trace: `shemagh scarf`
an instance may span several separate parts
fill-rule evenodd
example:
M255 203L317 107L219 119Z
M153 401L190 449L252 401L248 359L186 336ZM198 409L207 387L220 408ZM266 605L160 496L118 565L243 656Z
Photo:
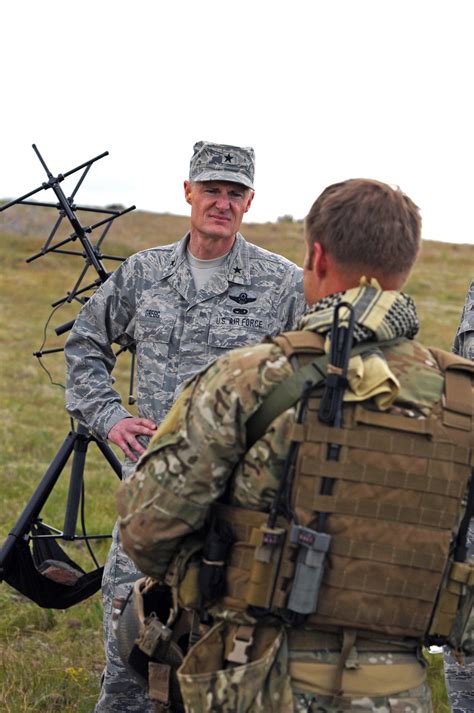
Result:
M419 323L414 302L408 295L397 291L383 291L375 279L369 280L362 278L359 287L333 294L318 301L310 311L300 319L299 328L314 331L326 337L325 350L329 353L330 345L330 334L335 308L340 302L349 302L355 311L354 344L365 342L379 342L399 338L413 339L419 329ZM399 393L400 385L396 377L390 370L381 350L374 346L366 352L350 359L348 371L349 388L345 392L344 401L359 401L374 398L379 409L388 409ZM340 316L344 324L344 310L340 309Z

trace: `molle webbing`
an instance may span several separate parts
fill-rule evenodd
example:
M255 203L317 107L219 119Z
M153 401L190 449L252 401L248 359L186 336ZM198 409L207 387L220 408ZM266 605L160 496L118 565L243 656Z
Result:
M291 435L301 443L293 493L293 506L302 518L314 519L318 512L328 513L328 531L332 536L332 545L317 612L309 617L309 625L353 626L390 635L424 636L428 629L436 598L444 577L452 534L456 529L472 463L472 437L461 422L458 426L452 418L448 425L443 418L445 409L439 404L427 419L411 418L369 410L360 405L346 408L348 428L324 429L309 412L305 423ZM466 418L472 407L472 383L469 373L458 371L455 375L448 369L446 381L451 398L447 402ZM326 461L328 443L340 443L341 449L340 462L336 464ZM320 493L320 483L324 477L334 479L333 493L328 497ZM352 541L348 552L348 538Z
M268 340L278 345L293 365L293 357L297 357L302 366L294 365L296 369L293 374L275 387L266 397L258 409L249 419L246 424L246 437L247 451L265 433L271 423L283 412L297 403L301 397L306 384L310 382L314 388L324 381L328 367L328 355L324 350L324 338L319 334L309 331L296 331L281 334ZM399 343L402 339L397 338L383 342L366 342L356 345L351 351L351 356L355 356L375 348L390 347Z
M411 436L400 433L384 432L371 428L358 428L353 430L332 428L323 426L316 422L310 424L306 427L295 425L291 434L292 440L311 441L317 443L334 443L351 448L359 448L369 451L409 457L417 457L457 463L461 464L470 463L470 457L471 449L458 444L439 442L435 442L430 439L416 439Z
M381 412L360 404L344 404L343 428L326 427L317 420L317 396L310 399L304 422L293 426L291 438L300 444L292 492L292 506L302 526L317 528L318 513L328 513L325 530L332 537L327 566L320 593L317 611L306 618L305 627L331 631L354 627L371 635L421 638L428 632L445 636L454 620L463 585L472 586L472 569L463 565L462 571L448 564L450 545L458 524L461 505L473 463L473 429L472 384L474 365L455 356L431 350L445 376L445 393L428 418ZM236 541L232 548L227 577L227 595L218 603L225 607L240 610L259 605L249 595L249 584L255 568L255 545L267 521L265 513L217 504L217 514L231 525ZM285 608L294 575L297 548L288 542L289 523L280 518L277 524L284 532L274 564L272 580L267 585L267 610L277 615ZM299 332L284 335L278 342L290 360L296 352L303 362L312 360L320 348L312 335ZM327 460L328 444L339 444L341 448L339 462ZM335 480L331 495L320 494L323 479ZM439 590L440 610L430 626ZM450 595L442 594L445 580ZM455 577L467 580L461 584Z
M410 490L454 497L461 497L463 493L463 484L462 480L463 472L462 466L451 461L428 461L427 472L421 474L411 473L401 469L393 469L355 463L318 462L311 458L304 456L301 460L301 473L305 475L326 476L334 479L341 478L345 480L397 488L401 487Z
M467 586L474 590L474 568L471 563L463 562L453 562L449 571L446 582L440 594L438 605L436 609L430 629L434 635L449 637L453 623L453 617L457 612L460 598L465 594Z
M292 406L300 399L303 392L305 382L310 381L315 385L322 383L325 377L325 370L328 359L324 351L324 339L321 335L307 331L286 332L273 338L267 338L269 342L276 343L291 362L293 356L297 356L305 362L304 366L298 369L289 377L279 384L271 391L255 413L249 419L246 424L246 439L247 449L251 448L267 430L269 426L275 418Z
M439 581L445 565L445 558L437 555L436 547L431 547L422 555L408 545L404 548L395 546L370 545L346 538L338 538L331 552L333 561L342 555L344 563L363 557L364 567L359 569L357 579L347 575L347 582L339 572L329 579L326 575L317 615L311 615L306 621L306 627L332 631L353 612L355 625L360 631L398 637L418 637L424 633L433 605L433 589ZM216 508L217 517L222 517L232 528L236 537L227 569L227 593L218 603L225 608L242 611L255 605L255 585L251 582L255 548L252 544L253 534L267 521L264 513L218 504ZM289 585L293 579L297 549L290 545L287 538L283 545L278 574L275 582L266 582L270 596L270 609L276 614L281 613L287 602ZM381 584L377 576L372 576L373 567L380 562L390 566L399 565L419 568L419 574L410 586L403 587L398 581L385 581ZM344 603L332 602L331 597L348 586L349 595ZM379 606L381 595L385 595L390 603L387 609ZM363 602L367 597L371 600L368 605ZM284 525L283 519L276 524Z
M256 576L252 577L256 547L255 543L257 534L266 523L268 517L266 513L217 503L214 507L216 517L225 520L230 526L234 534L235 540L227 566L227 583L226 594L219 602L223 607L239 610L243 610L250 606L260 606L255 596L261 596L256 590L255 582ZM296 553L296 549L288 545L288 537L282 542L283 552L278 564L279 568L276 583L280 586L282 577L287 581L291 581L294 573L294 557ZM286 603L286 594L277 591L275 583L267 580L265 584L268 592L269 608L284 607ZM276 525L288 531L288 523L282 518L278 518Z

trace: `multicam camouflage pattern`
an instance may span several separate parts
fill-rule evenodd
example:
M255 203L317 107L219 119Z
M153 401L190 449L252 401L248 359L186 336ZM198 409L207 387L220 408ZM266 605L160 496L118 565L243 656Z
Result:
M193 673L192 668L197 649L205 649L208 644L206 636L192 650L179 671L181 690L185 700L187 713L199 713L206 710L228 713L239 711L247 713L296 713L303 711L338 713L347 710L378 713L398 712L403 713L431 713L431 694L426 681L411 688L404 688L403 674L400 675L400 689L388 695L369 696L365 694L336 697L300 689L297 682L290 688L289 666L301 661L329 665L334 669L341 653L327 649L311 651L288 650L288 642L283 629L278 639L261 654L252 658L252 668L251 673L243 667L225 668L222 661L213 661L213 670L208 673ZM397 668L407 666L415 669L417 678L424 677L424 664L419 662L413 654L388 652L362 652L353 648L346 666L345 672L355 672L359 667L376 666L390 667L390 678L397 680Z
M124 547L146 573L158 579L162 578L182 538L203 526L211 504L226 491L231 504L263 511L268 509L280 481L294 417L294 409L287 410L274 421L266 434L246 453L245 424L274 385L292 373L290 364L278 346L269 343L239 349L222 357L189 384L152 441L133 476L121 485L118 495L119 519ZM410 372L410 361L416 370L437 371L428 353L422 346L411 340L400 345L398 376L404 387L404 399L416 410L427 409L439 400L442 378L418 380ZM398 692L386 698L366 698L354 700L352 710L369 711L431 711L429 691L425 684L414 690L403 690L405 683L401 680ZM391 337L401 324L413 325L416 319L413 305L404 295L399 295L377 315L378 324L370 327L371 335L383 334L385 339ZM350 703L334 706L331 699L294 690L294 710L335 711L349 709ZM305 329L317 329L326 334L331 322L330 315L322 322L317 309L302 320ZM212 710L229 711L219 699L219 690L210 694L213 703ZM218 612L223 619L235 620L235 612ZM397 347L393 346L391 362L397 363ZM395 305L402 318L393 320ZM360 316L359 328L365 329L364 317ZM377 654L370 654L369 661L378 662ZM239 710L259 710L250 706ZM417 385L411 394L409 384ZM240 680L240 687L245 691L245 683ZM220 688L222 698L226 689Z
M453 713L462 713L474 710L474 657L466 657L463 667L446 651L444 658L445 670L445 678L449 702ZM474 360L474 281L472 281L466 297L459 327L453 345L453 352L470 360ZM471 520L468 536L468 556L474 559L474 521ZM474 640L474 611L471 616L470 624L466 636L469 640Z
M284 258L247 243L239 233L234 245L225 262L201 291L196 292L186 257L187 236L175 244L138 253L123 263L85 306L76 321L65 347L68 371L67 407L71 415L87 425L98 438L105 439L111 427L119 420L130 415L121 402L120 395L113 389L111 373L115 363L112 342L128 347L136 343L137 365L137 403L139 415L160 423L176 398L185 381L229 349L261 340L263 336L292 328L305 307L302 285L302 270ZM113 598L125 598L132 582L143 576L119 546L118 532L114 529L112 546L105 566L103 582L104 610L104 629L108 666L97 711L148 711L150 705L122 666L110 626ZM122 469L126 478L134 471L135 464L127 458Z
M393 696L375 697L366 696L335 702L333 697L321 696L294 692L294 713L344 713L351 711L358 713L429 713L433 710L431 702L431 693L426 682L416 688L400 692Z
M293 713L292 693L288 668L288 652L285 628L273 629L268 627L255 633L256 640L252 649L260 649L252 659L251 667L238 665L230 668L225 668L223 658L223 643L226 638L226 624L220 623L197 643L178 671L180 688L186 708L186 713L202 713L208 711L223 713L244 713L249 710L255 713ZM201 650L207 661L210 646L213 651L213 660L208 672L194 672L201 668L199 658ZM262 634L266 641L261 645Z
M210 503L221 496L227 484L230 469L234 467L233 498L234 504L260 509L269 506L275 492L286 454L294 410L290 409L277 419L264 437L255 444L244 461L238 462L245 451L245 419L254 411L273 386L292 373L290 364L277 345L260 344L252 348L240 348L216 361L186 389L182 399L167 417L173 419L177 408L176 423L172 432L166 433L168 419L164 422L132 477L126 481L120 496L121 536L128 552L144 572L160 579L164 574L177 544L176 538L162 540L160 531L168 531L172 520L174 537L180 537L203 526ZM194 413L199 413L199 418L188 419L191 404ZM179 511L179 522L174 517L174 510ZM149 500L149 507L143 508L144 501Z
M253 190L255 156L252 147L238 147L230 145L216 144L201 141L194 144L194 152L190 164L189 181L227 181L239 183Z
M305 692L294 688L293 702L294 706L294 713L344 713L349 710L361 713L431 713L432 709L430 689L426 681L415 687L400 691L395 695L345 697L341 699L336 699L332 696L328 696ZM402 653L368 652L355 651L355 657L345 666L349 670L361 664L380 665L388 665L393 669L399 664L410 660L414 663L413 658ZM322 650L314 653L314 658L317 662L336 664L339 654L326 650ZM294 651L290 656L291 661L302 657L302 652ZM309 657L310 653L304 652L305 660Z

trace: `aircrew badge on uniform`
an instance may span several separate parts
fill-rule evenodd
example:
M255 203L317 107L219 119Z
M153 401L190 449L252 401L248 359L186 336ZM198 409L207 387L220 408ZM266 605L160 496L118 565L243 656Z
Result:
M254 150L250 147L243 147L199 141L193 147L194 152L190 164L189 180L194 181L228 181L238 183L253 189L255 162Z
M250 297L244 292L243 292L238 295L230 295L229 293L229 298L239 304L246 304L257 301L256 300L256 298Z

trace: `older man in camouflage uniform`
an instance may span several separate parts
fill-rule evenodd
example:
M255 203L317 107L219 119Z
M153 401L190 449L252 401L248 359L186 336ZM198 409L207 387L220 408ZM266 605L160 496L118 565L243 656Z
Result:
M153 439L134 476L121 485L118 496L120 530L124 548L148 575L162 582L204 525L212 505L214 516L232 525L234 541L228 561L227 588L210 610L218 623L190 651L177 674L188 713L211 710L223 713L338 713L344 710L384 713L426 713L432 710L419 644L429 625L442 574L433 575L430 553L443 551L441 571L446 567L448 548L470 472L474 437L460 414L453 417L463 427L456 433L440 430L442 444L428 445L427 434L444 420L444 359L454 359L442 351L437 358L413 338L419 327L413 300L400 291L419 249L420 221L417 206L398 190L374 181L355 180L329 186L315 202L306 220L307 250L304 278L306 300L314 308L299 321L298 332L224 355L188 385ZM316 418L322 391L313 392L303 416L280 395L283 384L295 404L293 373L296 347L317 341L327 350L335 310L349 302L355 317L354 344L371 346L362 359L351 358L341 427L328 428ZM314 542L314 527L332 535L330 559L315 613L305 618L305 628L288 614L294 556L281 554L281 580L271 580L280 535L270 517L276 508L282 519L304 526ZM450 437L466 445L456 504L448 497ZM457 367L466 371L461 389L466 413L473 412L472 365L461 358ZM437 521L452 513L437 535L424 520L431 508ZM266 424L248 444L251 419L257 411ZM264 419L265 409L277 392L284 405ZM342 444L337 463L329 463L331 441ZM289 466L288 453L298 441L300 451L293 470ZM261 593L270 578L269 604L259 604ZM307 363L304 380L319 371ZM427 462L428 453L439 454L442 462ZM301 579L301 596L313 581ZM223 565L206 554L205 565ZM326 491L327 480L333 480L334 491ZM410 628L420 615L419 630ZM317 565L303 558L305 568ZM252 664L245 665L250 650ZM291 488L285 480L293 475Z
M304 309L302 270L286 259L248 243L238 231L253 199L254 153L252 149L198 141L191 160L189 178L184 183L185 200L191 205L191 231L177 243L140 252L127 259L86 304L76 321L65 348L68 370L67 407L71 415L86 425L100 439L108 439L122 448L126 456L124 476L130 475L144 446L175 400L185 381L229 349L257 341L267 334L275 334L292 326ZM114 598L124 597L130 583L141 575L121 550L115 531L114 542L106 564L103 581L105 642L108 661L96 711L148 711L151 704L120 663L110 625ZM137 389L138 417L134 417L122 406L119 394L113 389L111 375L115 362L112 343L128 346L136 345L138 382Z
M467 713L474 710L474 657L466 657L463 667L459 665L447 651L445 657L445 677L450 705L453 713ZM474 361L474 280L470 286L466 298L459 327L454 341L453 348L454 353ZM471 521L468 536L469 556L474 559L474 522ZM474 615L470 627L470 636L474 639Z

